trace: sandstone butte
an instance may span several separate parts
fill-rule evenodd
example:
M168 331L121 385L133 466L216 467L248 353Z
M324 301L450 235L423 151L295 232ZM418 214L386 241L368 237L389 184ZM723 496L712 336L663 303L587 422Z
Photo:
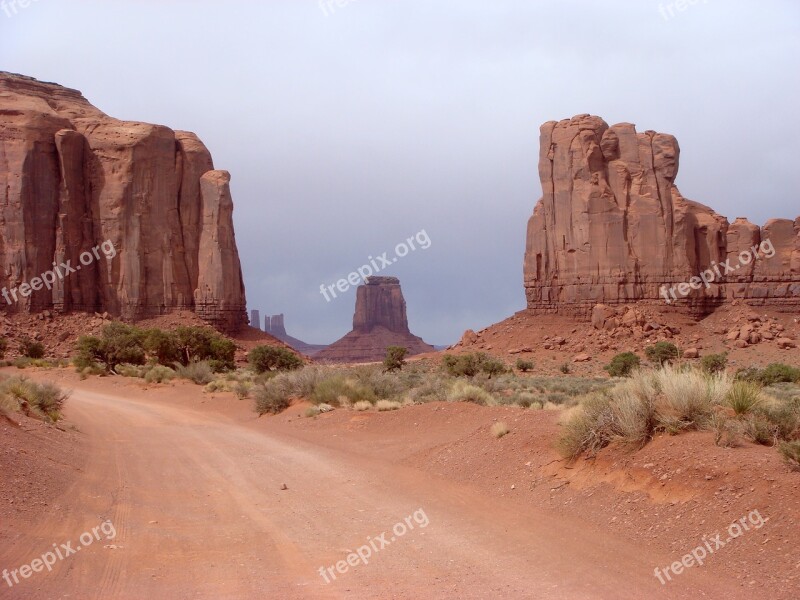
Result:
M568 120L545 123L541 128L539 170L543 194L528 225L523 277L529 313L558 313L588 318L595 305L620 305L637 302L666 304L662 289L688 282L708 269L726 262L735 270L709 288L695 289L672 304L701 317L723 304L736 300L750 305L770 307L780 311L795 312L800 308L800 220L774 219L760 227L741 217L731 223L708 207L683 197L675 184L679 166L680 149L676 137L652 131L637 133L634 124L623 123L611 126L597 116L580 115ZM776 255L740 265L739 255L764 242L773 245Z
M81 253L109 240L118 254L112 259L102 257L56 283L52 290L42 289L11 303L0 302L5 312L106 312L115 317L136 320L187 309L224 331L235 331L247 324L245 292L233 227L229 172L215 170L210 153L196 135L157 125L112 119L90 104L80 92L19 75L0 72L0 247L1 286L14 289L66 261L79 266Z
M356 307L353 322L353 330L342 338L315 355L314 360L341 363L364 362L375 362L383 360L388 346L400 346L408 348L408 356L435 351L434 347L411 333L408 325L406 303L403 296L399 280L393 277L370 277L357 290Z

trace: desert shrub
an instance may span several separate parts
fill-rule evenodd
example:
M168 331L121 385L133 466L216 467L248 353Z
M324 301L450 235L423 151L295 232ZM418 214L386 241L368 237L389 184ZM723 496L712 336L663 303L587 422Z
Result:
M53 422L58 421L61 417L60 413L64 404L69 397L70 393L64 391L56 385L51 383L37 383L21 377L11 377L0 382L0 395L9 397L17 401L21 409L26 412L31 412L36 416L48 419Z
M603 448L609 444L614 436L613 422L614 414L610 397L605 395L597 394L586 399L575 413L563 424L562 433L557 443L557 449L564 457L573 460L584 454L593 457Z
M155 365L146 372L143 379L148 383L161 383L169 381L177 377L177 373L171 368L161 365Z
M534 365L532 361L525 360L521 358L518 358L515 364L515 368L521 372L526 373L531 371L534 369Z
M405 393L405 397L410 401L414 403L420 404L429 402L442 401L446 400L451 386L450 381L444 377L434 373L424 378L415 386L410 389Z
M645 353L650 362L658 365L662 365L671 362L679 357L680 353L677 347L672 342L660 341L654 345L646 348Z
M387 348L386 355L383 362L384 369L388 372L401 371L405 364L405 358L408 352L408 348L397 346L391 346Z
M794 440L796 441L782 442L779 447L779 450L784 459L792 470L800 471L800 441Z
M546 401L551 403L555 405L563 405L569 403L570 397L565 394L561 392L551 392L546 395Z
M235 357L236 345L231 341L212 329L204 327L192 327L180 326L174 331L175 341L180 357L179 362L186 367L192 363L208 361L210 366L217 372L235 369Z
M177 376L183 379L189 380L198 385L206 385L215 380L214 372L208 361L201 361L197 362L193 362L188 365L177 365Z
M374 366L367 366L363 367L358 367L352 371L355 378L359 383L371 389L377 399L392 399L402 394L408 387L408 383L399 377L399 373L393 373L385 372L379 368Z
M373 409L373 403L366 401L360 401L353 404L353 410L358 411L365 411Z
M570 365L567 363L563 363L559 368L560 372L565 375L566 375L570 374L572 370Z
M741 416L748 414L758 405L761 399L761 386L756 383L748 381L737 381L733 383L727 396L727 403L734 411L736 415Z
M279 377L254 387L253 394L256 410L260 416L267 414L278 414L290 407L292 394L286 380Z
M8 342L7 338L3 337L0 337L0 359L1 359L5 358L5 354L8 349Z
M783 402L776 402L759 404L754 410L755 418L762 418L771 425L772 436L774 441L789 441L800 437L800 402Z
M592 456L610 442L617 441L638 447L647 443L657 431L676 433L688 429L728 427L719 417L715 409L725 402L731 390L732 379L724 374L709 375L695 369L683 370L666 365L663 369L653 372L638 371L609 391L589 396L564 425L558 448L566 458L575 458L584 453Z
M129 378L138 378L143 376L143 372L141 367L139 366L128 364L121 364L114 367L114 372L118 375Z
M147 354L158 364L166 366L181 362L183 357L176 333L154 328L146 331L143 336L143 347Z
M494 404L494 399L492 395L482 388L468 383L464 381L455 381L450 390L447 397L447 401L456 402L460 401L469 402L485 406Z
M79 339L77 347L77 355L74 361L77 368L81 371L94 364L102 364L107 372L114 371L117 366L122 364L143 365L146 360L146 354L144 348L144 333L141 329L118 322L114 322L105 326L100 337L92 336L83 336Z
M744 422L743 432L746 437L756 444L765 445L772 445L776 442L775 427L766 417L761 414L754 414Z
M253 349L248 356L248 361L255 372L259 374L269 371L290 371L302 368L303 364L302 359L289 349L281 347L269 346L260 346Z
M762 369L751 367L739 370L736 375L736 380L747 381L761 384L766 387L775 385L781 383L795 383L800 382L800 369L795 368L781 363L773 363Z
M488 375L489 379L496 375L500 375L506 373L508 370L504 362L488 356L481 365L481 370Z
M640 359L634 352L624 352L613 357L609 365L604 368L609 374L612 377L629 377L634 370L640 367Z
M25 338L20 341L20 346L19 351L22 356L33 359L42 359L45 355L45 347L43 343L27 338Z
M445 355L442 363L445 370L449 375L457 377L474 377L484 370L484 364L488 361L492 360L484 353L470 353L458 355ZM494 364L491 369L497 368Z
M378 400L375 406L376 410L380 412L399 410L402 406L400 402L388 400Z
M800 382L800 369L779 363L774 363L769 365L757 374L757 379L763 386L771 386L780 383L795 383Z
M334 376L324 380L317 384L309 398L314 404L329 404L335 406L341 406L343 402L355 403L362 401L367 401L373 404L378 400L371 388L355 380L346 378L344 375L338 374Z
M727 365L727 353L723 353L721 354L711 354L702 357L700 364L703 371L710 374L724 372Z
M537 404L538 404L540 409L544 403L542 397L537 394L529 392L518 392L509 397L508 404L519 406L523 408L530 408Z
M248 399L250 395L252 389L252 385L248 382L243 381L239 381L234 384L233 389L234 394L236 395L238 399L243 400Z
M490 431L492 436L498 439L502 438L510 433L510 429L505 423L501 422L497 422L492 425Z

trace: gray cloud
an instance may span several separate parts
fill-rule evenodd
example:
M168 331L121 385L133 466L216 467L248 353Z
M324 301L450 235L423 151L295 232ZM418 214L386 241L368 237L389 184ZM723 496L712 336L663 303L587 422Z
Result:
M355 293L327 304L318 290L425 227L433 247L407 256L386 273L402 278L413 331L433 343L451 343L467 328L480 328L524 307L521 270L526 222L540 193L537 171L538 127L543 122L589 112L603 116L610 123L625 121L678 136L683 152L678 183L684 195L711 206L728 217L746 216L760 223L773 216L794 217L799 213L793 147L800 131L797 118L800 6L791 1L745 2L699 1L665 20L658 10L671 2L588 2L355 0L326 17L314 0L275 0L254 6L251 2L104 2L41 0L9 17L0 11L0 68L81 89L94 104L115 117L161 123L198 132L213 152L217 166L232 171L237 231L251 306L265 313L286 312L289 333L310 342L330 342L350 329Z

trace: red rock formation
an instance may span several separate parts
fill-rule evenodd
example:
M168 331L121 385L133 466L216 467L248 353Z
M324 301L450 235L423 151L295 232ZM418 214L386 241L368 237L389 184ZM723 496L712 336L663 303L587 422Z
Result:
M17 75L0 72L0 248L0 284L11 290L68 260L75 266L81 253L110 240L117 254L112 258L102 257L60 281L51 290L42 289L16 302L2 304L7 312L68 311L107 312L117 317L135 320L183 309L192 310L221 329L234 330L246 324L245 293L233 229L228 172L214 170L210 153L194 134L174 131L162 126L115 120L95 108L77 91Z
M709 287L703 286L674 302L703 315L727 300L741 297L749 303L794 309L800 306L800 221L774 220L759 228L740 218L733 225L706 206L684 198L676 186L680 151L676 138L651 131L637 134L634 125L624 123L610 127L597 116L580 115L566 121L545 123L541 129L539 170L544 194L529 222L524 268L524 279L529 310L587 316L595 305L665 300L663 292L729 260L732 267L739 265L739 254L761 244L773 244L776 255L759 259L719 278Z
M365 284L357 289L356 307L353 322L353 330L341 339L316 355L316 360L335 362L374 362L383 360L388 346L398 346L407 347L409 355L435 351L434 347L427 344L420 338L411 334L408 324L406 306L399 280L393 277L368 277Z
M308 356L314 356L319 352L328 346L322 345L310 344L288 335L285 326L283 313L278 315L270 316L265 316L265 331L274 337L282 341L299 352Z

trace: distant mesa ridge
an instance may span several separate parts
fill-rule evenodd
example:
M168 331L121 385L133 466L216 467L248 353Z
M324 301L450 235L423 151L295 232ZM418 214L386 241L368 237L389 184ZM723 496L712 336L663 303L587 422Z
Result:
M299 352L308 356L313 356L321 350L328 346L322 345L310 344L302 341L287 334L284 322L284 314L264 317L263 331L282 341ZM258 310L251 310L250 326L262 330L260 311Z
M407 347L409 356L434 351L434 347L411 333L408 325L406 303L402 293L399 279L392 277L369 277L357 290L355 314L353 320L353 330L345 336L315 356L317 360L342 363L363 362L374 362L383 360L388 346L398 346Z
M568 120L547 122L541 127L539 170L543 193L529 221L524 266L524 282L528 312L561 313L587 317L596 304L622 304L643 301L666 302L662 291L689 281L707 270L728 260L734 271L707 288L694 289L686 296L678 294L673 304L703 316L724 303L738 299L755 306L770 306L779 310L796 311L800 306L800 219L772 219L761 228L740 217L732 224L707 206L684 198L675 184L679 166L680 149L675 137L653 131L637 133L634 124L624 123L610 126L598 116L580 115ZM763 243L774 246L775 256L740 265L740 255Z
M15 74L0 72L0 184L5 199L0 205L0 285L12 290L52 269L54 262L78 264L81 253L109 240L118 254L112 259L102 258L57 282L52 289L41 289L15 303L0 302L6 312L32 313L51 309L57 312L106 312L117 318L136 320L188 309L223 331L236 331L247 324L245 291L233 227L229 172L215 170L210 152L194 134L156 125L112 119L90 104L78 91Z

